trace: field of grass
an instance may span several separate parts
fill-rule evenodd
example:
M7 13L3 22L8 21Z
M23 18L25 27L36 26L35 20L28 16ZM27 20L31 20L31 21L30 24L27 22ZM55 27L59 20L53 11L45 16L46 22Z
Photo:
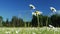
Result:
M47 28L46 30L46 27L38 28L33 28L35 27L31 28L32 27L26 28L22 27L16 28L10 28L4 27L0 27L0 34L60 34L60 28L53 28L55 29L51 28Z

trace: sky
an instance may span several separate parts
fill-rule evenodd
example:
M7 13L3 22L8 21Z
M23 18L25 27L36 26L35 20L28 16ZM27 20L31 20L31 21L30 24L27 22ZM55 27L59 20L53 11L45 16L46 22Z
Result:
M50 7L52 7L56 8L58 14L59 13L60 15L60 0L0 0L0 16L2 16L4 21L5 20L6 20L7 17L10 21L12 18L12 16L16 16L20 18L21 18L26 21L30 21L32 18L32 12L36 11L35 10L31 10L29 6L29 4L33 4L36 8L36 10L38 10L44 13L42 14L45 15L49 15L47 14L51 13Z

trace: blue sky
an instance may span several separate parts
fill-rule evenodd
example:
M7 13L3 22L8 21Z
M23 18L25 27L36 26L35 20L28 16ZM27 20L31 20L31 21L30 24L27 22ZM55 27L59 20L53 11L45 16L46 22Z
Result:
M51 13L50 7L54 7L58 10L57 11L59 10L58 14L60 11L60 0L0 0L0 16L2 16L5 21L7 17L10 21L12 17L13 16L17 16L25 20L29 20L27 21L31 20L32 16L32 14L31 13L35 11L33 10L31 10L29 6L29 4L33 4L36 8L38 10L42 11L43 13L43 15L49 15L47 14Z

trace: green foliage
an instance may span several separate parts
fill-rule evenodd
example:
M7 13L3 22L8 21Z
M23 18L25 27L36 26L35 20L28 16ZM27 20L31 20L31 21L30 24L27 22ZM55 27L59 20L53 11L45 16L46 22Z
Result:
M56 14L52 16L51 17L51 21L54 26L60 27L60 16Z
M37 17L33 15L32 17L33 17L31 21L29 22L24 22L23 19L16 17L18 16L13 16L10 22L8 18L7 17L6 21L3 21L3 17L1 15L0 18L0 26L9 27L26 27L24 26L29 27L37 27L38 26L38 22ZM51 17L40 15L38 15L39 21L39 27L48 26L50 24L54 26L60 27L60 15L54 14L56 15L49 16Z
M49 16L51 17L40 15L39 16L39 23L40 27L43 26L48 26L50 24L54 26L58 26L59 28L60 24L60 15L54 14L56 15ZM31 21L32 25L32 26L37 27L38 24L37 17L33 15L32 22Z
M3 17L1 15L0 18L0 28L2 25Z
M22 19L15 16L13 16L12 19L11 23L13 27L16 27L23 26L23 20Z

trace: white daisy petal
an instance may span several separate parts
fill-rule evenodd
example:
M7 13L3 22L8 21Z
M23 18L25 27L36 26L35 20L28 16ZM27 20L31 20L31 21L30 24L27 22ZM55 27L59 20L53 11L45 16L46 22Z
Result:
M36 16L36 13L32 12L33 13L31 14Z
M50 25L48 26L51 28L56 28L54 26Z
M39 11L34 11L36 12L32 12L32 15L36 15L34 16L40 15L43 13Z
M39 11L34 12L38 15L41 15L43 13Z

